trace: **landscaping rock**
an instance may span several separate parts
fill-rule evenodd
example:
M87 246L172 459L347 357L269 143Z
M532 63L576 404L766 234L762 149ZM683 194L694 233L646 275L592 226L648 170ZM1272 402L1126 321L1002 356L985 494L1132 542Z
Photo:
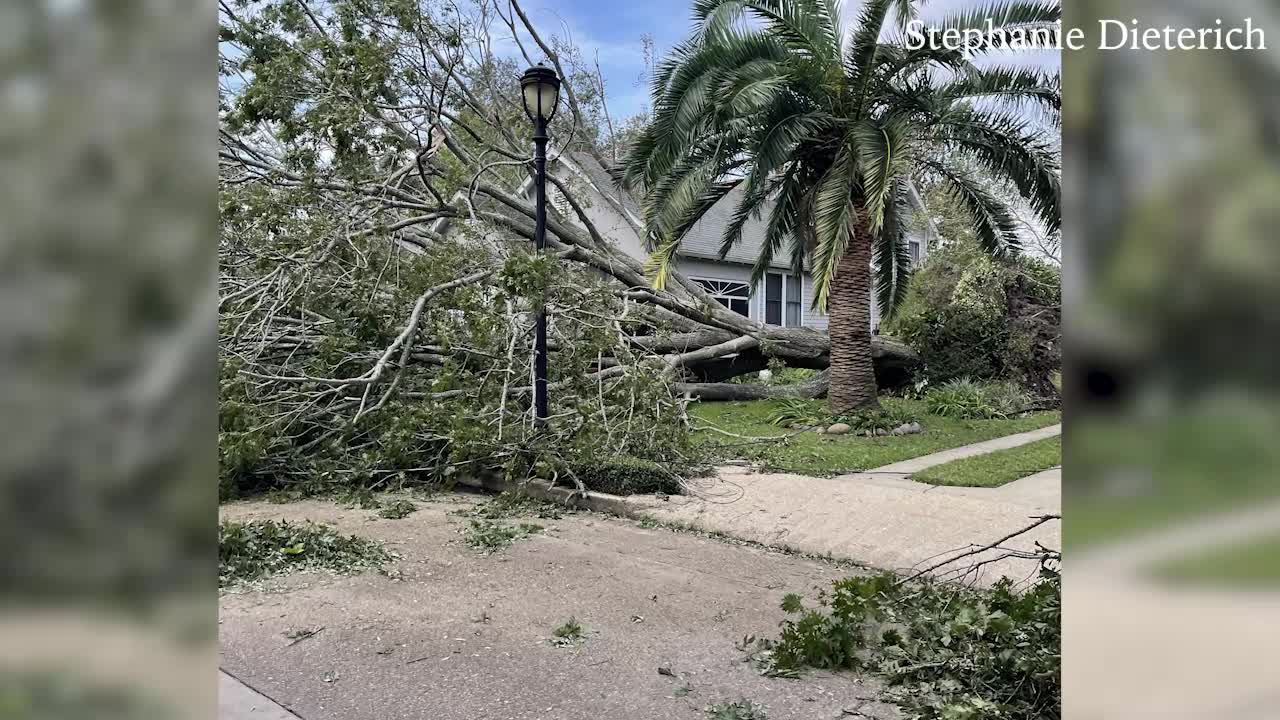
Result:
M875 429L875 436L886 436L889 434L888 431L882 428Z
M847 434L851 429L849 425L844 423L835 423L826 428L826 433L829 434L838 435Z
M892 430L891 435L898 436L921 433L923 430L922 426L916 422L905 423Z

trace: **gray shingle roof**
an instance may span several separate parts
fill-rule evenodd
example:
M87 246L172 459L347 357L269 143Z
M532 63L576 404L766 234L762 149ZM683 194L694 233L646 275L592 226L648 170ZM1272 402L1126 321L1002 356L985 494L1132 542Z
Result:
M745 190L739 186L729 192L710 208L688 232L682 242L680 255L685 257L721 261L719 254L723 230L730 222ZM618 188L606 170L590 154L579 152L571 155L569 159L588 176L597 187L617 198L633 217L642 222L643 215L639 203L631 192ZM771 204L766 204L759 218L750 218L744 226L741 241L732 247L722 261L754 265L764 241ZM774 254L771 267L790 269L791 248L788 243ZM913 193L908 193L908 202L919 209L919 197Z
M723 230L730 221L744 191L739 187L731 191L708 210L686 235L682 243L680 255L687 257L714 260L720 260L719 252ZM571 155L569 159L589 176L595 185L619 200L638 219L644 218L639 203L632 193L617 187L605 169L589 154L579 152ZM744 227L742 240L730 250L723 261L747 264L754 264L759 254L765 233L769 209L767 205L760 219L750 219ZM783 268L790 267L790 247L785 247L774 259L773 266Z

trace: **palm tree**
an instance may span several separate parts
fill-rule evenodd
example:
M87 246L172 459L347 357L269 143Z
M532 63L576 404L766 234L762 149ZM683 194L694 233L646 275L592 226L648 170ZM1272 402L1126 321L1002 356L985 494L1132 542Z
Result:
M649 265L655 285L662 286L685 231L715 203L740 185L741 198L722 238L721 257L741 239L744 223L767 212L766 236L754 270L753 287L785 245L796 273L808 266L814 279L814 307L828 312L831 343L829 400L835 412L878 405L872 362L870 320L873 260L878 301L886 314L904 294L910 261L902 234L905 192L911 179L926 178L942 183L971 214L974 232L989 253L1002 256L1018 245L1018 222L988 179L1016 188L1051 233L1060 227L1060 165L1055 144L1037 127L1040 120L1060 124L1060 81L1044 71L973 62L994 50L990 34L963 51L909 43L908 23L916 19L918 0L865 0L855 24L846 30L835 0L694 0L695 31L659 65L652 84L653 119L635 141L621 166L618 179L625 187L644 190L644 210L653 250ZM941 30L985 30L987 17L995 28L1051 29L1061 16L1058 2L996 2L929 24Z

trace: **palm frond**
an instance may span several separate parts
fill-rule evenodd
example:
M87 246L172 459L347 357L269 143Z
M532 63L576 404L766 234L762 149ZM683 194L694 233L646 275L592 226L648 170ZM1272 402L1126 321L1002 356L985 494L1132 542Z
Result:
M908 215L905 180L899 179L894 182L893 191L885 209L884 222L875 237L873 252L873 265L875 269L877 299L881 312L881 317L886 319L893 316L905 296L912 272L909 240L905 236L904 218Z
M970 216L973 231L982 248L989 254L996 257L1002 257L1019 248L1021 244L1018 232L1019 224L1008 206L981 184L976 178L959 168L932 161L926 165L937 174L947 190L967 211Z
M865 0L844 58L844 70L854 89L853 95L855 104L853 110L855 118L860 117L864 110L866 96L876 67L877 55L881 49L880 39L890 10L896 0Z
M853 225L857 215L854 200L857 184L855 173L856 165L852 156L853 152L847 143L840 148L831 166L818 184L814 204L814 219L816 242L815 258L812 271L814 283L814 308L821 310L826 308L832 282L835 278L838 265L845 253L854 234Z
M644 272L649 279L653 288L657 290L664 290L669 279L671 270L680 246L680 237L670 237L660 243L656 249L649 256L644 265Z
M1030 25L1048 25L1058 23L1061 19L1062 9L1060 0L994 0L984 4L971 6L946 16L938 22L929 24L941 30L986 30L989 20L992 27L998 29Z
M777 185L774 202L759 253L752 270L751 283L753 287L757 286L772 266L774 257L785 241L791 239L797 227L805 197L805 185L799 166L791 166Z
M1031 102L1055 116L1061 113L1061 79L1059 75L1048 73L1038 69L997 66L990 66L958 77L938 88L937 93L948 101L975 99L988 99L1003 103L1022 104Z
M740 179L724 179L733 171L740 167L746 161L731 149L716 148L708 153L690 156L650 190L643 207L646 225L659 238L681 237L696 220L739 183Z
M864 121L857 124L851 130L862 180L862 189L871 230L874 234L879 231L883 223L887 206L899 175L908 168L907 140L905 123L899 116L892 116L883 124Z
M930 26L942 32L953 30L964 33L968 31L1005 30L1015 28L1035 28L1055 38L1060 31L1058 23L1061 19L1061 2L1057 0L994 0L983 5L973 6L948 16ZM970 43L968 47L969 54L981 54L994 48L992 41L996 34L986 34L976 43Z
M1048 232L1052 233L1061 227L1061 197L1060 164L1057 151L1049 141L1023 118L999 112L960 109L940 125L943 143L959 149L973 158L995 177L1010 181L1035 211Z
M839 18L833 14L834 7L823 0L738 0L749 15L753 15L764 22L767 28L785 42L788 47L816 59L823 60L839 53Z
M630 188L653 184L675 166L681 155L689 149L693 138L714 127L711 121L716 109L716 91L724 75L756 60L776 60L785 57L786 51L776 40L758 31L730 31L700 44L682 44L659 70L664 79L661 87L655 87L654 116L650 124L651 132L644 137L645 142L630 151L625 162L624 183Z

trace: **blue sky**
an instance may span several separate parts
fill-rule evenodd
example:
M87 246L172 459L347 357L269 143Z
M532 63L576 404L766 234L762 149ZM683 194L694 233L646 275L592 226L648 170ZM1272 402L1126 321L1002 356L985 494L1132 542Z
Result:
M610 111L617 120L640 112L647 102L647 81L639 81L645 70L641 36L647 33L653 36L659 57L686 36L691 24L691 0L528 0L522 5L540 30L549 34L568 35L581 50L585 61L592 62L597 52L606 87Z
M581 50L586 61L591 63L597 52L605 80L610 112L616 121L641 111L647 105L647 82L637 82L645 70L641 37L647 33L653 36L659 58L686 36L691 24L691 0L526 0L521 4L542 33L560 35L568 35ZM933 0L926 4L925 18L958 8L977 4L982 0ZM1026 61L1049 67L1061 66L1056 52L1037 52ZM851 0L852 7L842 11L846 19L856 18L857 0Z

